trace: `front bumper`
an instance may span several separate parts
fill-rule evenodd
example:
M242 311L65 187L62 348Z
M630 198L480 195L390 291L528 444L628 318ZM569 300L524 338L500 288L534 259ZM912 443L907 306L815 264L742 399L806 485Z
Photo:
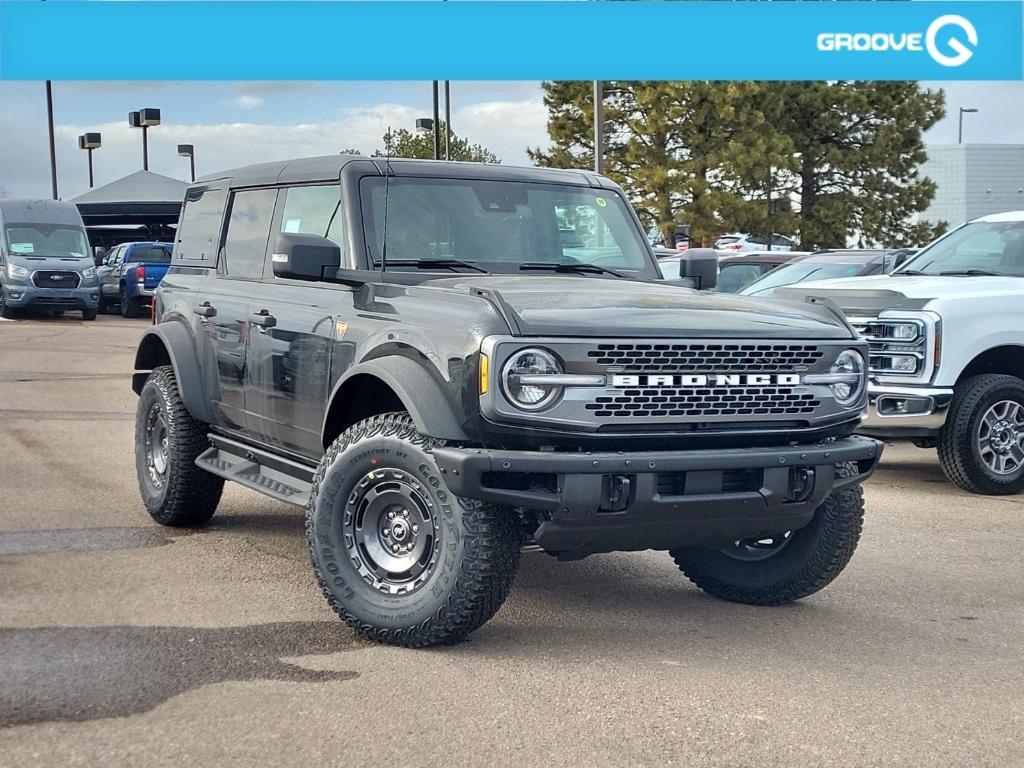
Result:
M868 395L869 401L861 427L857 431L861 434L882 438L901 438L928 437L936 435L945 422L946 416L953 394L953 388L918 386L896 386L883 384L869 383Z
M98 285L80 287L72 290L62 289L39 288L33 285L3 284L2 289L4 293L4 301L7 306L16 309L91 310L98 308L99 290Z
M537 545L568 560L599 552L648 549L671 549L682 546L714 544L801 528L810 522L817 507L834 491L863 480L872 473L882 453L882 443L865 437L848 437L824 445L744 449L618 453L564 453L437 447L432 453L450 489L459 496L538 511L540 523L534 535ZM848 477L836 477L835 464L855 462L859 474Z

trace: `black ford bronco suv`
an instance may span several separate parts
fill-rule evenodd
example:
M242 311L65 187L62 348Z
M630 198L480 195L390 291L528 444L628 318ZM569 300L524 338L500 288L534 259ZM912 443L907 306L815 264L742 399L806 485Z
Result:
M335 156L253 166L204 178L188 189L169 270L156 294L155 321L137 351L133 387L138 396L136 459L141 494L151 516L162 525L198 526L214 515L225 479L304 508L312 566L329 605L350 625L371 640L422 647L461 639L492 617L510 591L522 546L530 543L564 560L618 550L667 549L685 575L710 594L753 605L779 604L809 595L836 578L855 550L862 524L861 481L875 469L881 444L853 435L866 402L865 344L830 305L777 302L711 294L662 281L640 222L617 185L590 172ZM687 284L713 285L715 264L698 251Z

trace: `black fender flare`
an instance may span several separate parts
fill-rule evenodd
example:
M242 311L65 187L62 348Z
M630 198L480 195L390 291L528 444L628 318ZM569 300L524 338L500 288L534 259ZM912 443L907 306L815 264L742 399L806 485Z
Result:
M141 339L136 353L132 386L136 394L140 394L150 372L160 365L170 363L175 373L180 397L193 418L206 423L213 423L214 419L210 404L204 396L204 388L197 354L191 331L180 322L166 322L150 327Z
M346 382L360 375L370 375L382 381L394 391L406 408L420 433L435 438L453 441L464 441L469 440L454 409L451 396L425 367L411 359L399 356L387 356L363 362L348 369L334 386L321 431L322 438L326 433L327 417L338 393ZM461 392L456 396L461 401Z

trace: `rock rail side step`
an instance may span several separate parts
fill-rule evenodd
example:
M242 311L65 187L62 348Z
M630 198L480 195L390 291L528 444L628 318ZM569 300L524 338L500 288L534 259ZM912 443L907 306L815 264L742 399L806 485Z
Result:
M305 506L309 499L315 468L281 457L247 444L217 435L210 435L212 445L196 459L196 465L205 470L281 501L299 506Z

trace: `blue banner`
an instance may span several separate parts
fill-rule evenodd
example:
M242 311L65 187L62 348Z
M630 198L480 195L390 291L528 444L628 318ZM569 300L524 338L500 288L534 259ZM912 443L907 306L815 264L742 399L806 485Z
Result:
M1018 0L967 2L487 2L473 0L449 2L145 2L0 0L0 79L104 80L337 79L353 80L450 79L852 79L1017 80L1024 74L1022 3Z

